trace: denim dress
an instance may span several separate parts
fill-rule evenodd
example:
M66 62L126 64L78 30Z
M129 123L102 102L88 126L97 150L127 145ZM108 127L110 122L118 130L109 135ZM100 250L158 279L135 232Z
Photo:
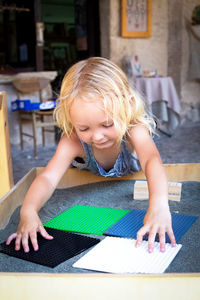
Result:
M84 149L85 154L85 158L83 162L82 163L82 159L78 159L73 160L72 165L72 167L76 167L81 170L87 170L96 175L102 176L105 177L119 177L131 174L141 169L141 167L138 159L137 156L130 152L125 138L122 139L121 147L121 151L113 167L113 168L108 171L104 170L101 166L95 159L92 151L92 147L81 140L82 145Z

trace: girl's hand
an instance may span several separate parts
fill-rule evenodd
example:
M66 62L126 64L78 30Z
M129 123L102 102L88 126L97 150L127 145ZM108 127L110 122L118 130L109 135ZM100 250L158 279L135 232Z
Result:
M23 248L25 252L29 252L29 246L28 244L29 236L35 252L39 249L37 239L37 232L39 232L44 238L49 240L53 239L53 237L49 235L43 226L41 221L37 213L36 212L32 212L30 213L26 213L25 215L21 216L20 222L18 226L17 232L10 235L7 240L6 244L9 245L13 239L17 239L15 241L15 250L20 250L21 244L22 243Z
M137 236L136 247L140 246L141 242L142 244L143 236L147 233L149 234L148 241L148 249L149 253L153 252L154 248L154 243L157 232L159 234L160 248L160 252L165 252L165 233L167 232L168 235L170 239L172 246L175 247L176 243L172 228L171 221L171 216L168 205L164 207L160 207L155 209L148 209L144 219L144 226L138 231Z

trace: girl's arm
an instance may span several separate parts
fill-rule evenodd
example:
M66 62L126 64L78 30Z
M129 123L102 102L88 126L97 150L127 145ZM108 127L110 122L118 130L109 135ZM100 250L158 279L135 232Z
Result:
M79 155L80 156L82 148L80 142L75 135L71 138L68 138L65 136L62 137L59 143L56 151L54 155L48 164L40 175L38 175L31 185L26 195L22 206L20 212L20 222L18 226L17 232L9 236L7 240L8 246L15 237L15 249L19 250L22 242L25 253L29 251L28 239L30 237L34 250L38 250L37 233L38 231L45 239L52 239L52 237L46 232L38 215L38 212L45 202L50 198L61 178L71 163L74 158Z
M144 226L138 231L137 235L137 239L136 246L140 245L143 239L143 236L147 233L149 233L148 244L148 248L149 252L153 252L155 238L157 233L159 234L160 246L160 251L165 252L165 232L167 232L173 246L177 245L176 244L175 238L173 233L171 220L171 216L168 203L168 184L167 179L163 165L158 151L146 127L142 125L137 125L132 128L130 134L131 142L136 152L141 165L141 167L147 179L148 184L149 196L149 206L146 214L144 220Z

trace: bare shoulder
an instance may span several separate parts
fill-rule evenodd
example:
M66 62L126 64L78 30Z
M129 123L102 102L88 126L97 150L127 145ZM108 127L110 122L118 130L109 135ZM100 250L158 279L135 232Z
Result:
M69 138L65 135L62 137L57 147L57 149L55 153L44 170L42 174L44 176L49 180L55 188L62 176L68 168L76 156L81 156L83 152L82 146L80 141L76 135L72 134Z
M83 150L82 145L78 137L75 133L71 133L73 134L69 137L68 137L65 135L63 135L58 145L56 153L62 156L65 155L69 156L72 160L74 158L77 156L82 156L83 154Z
M151 158L157 156L155 157L159 157L159 154L156 146L150 134L148 129L143 125L138 124L138 125L132 127L129 133L129 142L135 150L138 157L141 165L143 169L146 162L147 161Z
M76 135L77 134L72 134L69 138L65 135L63 135L59 142L55 153L47 167L51 167L56 168L64 169L68 168L71 163L75 157L80 156L82 156L83 149L80 141Z
M130 138L131 137L137 137L139 135L140 137L140 135L144 136L148 135L146 136L151 137L149 131L145 125L139 124L135 124L137 125L133 125L129 131Z
M128 136L128 140L130 144L134 145L140 143L142 144L152 140L152 138L150 134L148 129L143 125L141 124L137 124L130 128Z

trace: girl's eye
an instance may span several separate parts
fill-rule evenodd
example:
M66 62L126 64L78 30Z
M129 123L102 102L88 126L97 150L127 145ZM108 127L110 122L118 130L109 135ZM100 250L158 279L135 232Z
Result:
M82 128L84 129L79 129L80 132L83 132L88 130L88 128Z
M109 124L104 124L103 126L106 128L112 127L114 124L115 123L111 123Z

